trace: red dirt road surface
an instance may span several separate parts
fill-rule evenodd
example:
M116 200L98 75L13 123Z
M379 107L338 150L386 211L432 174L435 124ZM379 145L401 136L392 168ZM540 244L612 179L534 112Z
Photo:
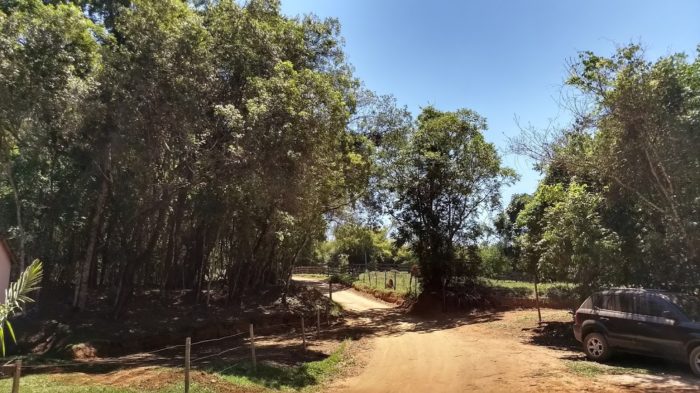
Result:
M358 355L360 370L353 376L335 381L323 391L344 393L465 392L593 392L700 391L700 381L689 375L683 366L672 366L668 373L640 373L638 369L628 372L624 368L601 365L584 361L581 353L575 348L561 348L533 343L532 332L537 325L536 312L529 310L487 313L462 317L455 319L430 321L409 317L392 309L385 303L370 298L350 289L333 293L333 299L346 309L357 313L356 323L365 324L375 322L380 328L374 330L368 350ZM555 321L565 328L568 315L563 310L543 310L544 321ZM310 286L320 284L306 281Z

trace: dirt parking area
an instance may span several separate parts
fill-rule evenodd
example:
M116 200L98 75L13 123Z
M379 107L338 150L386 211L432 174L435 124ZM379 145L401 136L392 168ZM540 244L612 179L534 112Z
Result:
M369 303L366 296L346 290L342 297L346 308L355 312L354 317L349 319L347 329L350 337L358 338L365 343L356 354L356 369L354 375L334 381L323 391L348 393L371 392L556 392L596 391L601 392L681 392L700 391L700 381L691 375L686 365L628 355L618 355L605 365L587 361L573 337L570 314L564 310L542 309L543 324L539 327L536 309L472 313L468 315L450 316L438 315L433 319L411 317L403 311Z

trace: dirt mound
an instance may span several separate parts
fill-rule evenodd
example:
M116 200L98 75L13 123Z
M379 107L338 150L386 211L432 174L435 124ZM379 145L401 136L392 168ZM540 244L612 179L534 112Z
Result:
M92 359L97 357L97 349L89 343L82 343L80 344L74 345L71 347L72 357L74 359Z
M370 288L366 286L362 285L353 285L354 289L361 292L366 293L376 298L389 303L399 304L403 303L405 299L403 295L397 293L392 291L385 291L378 289Z
M148 391L163 390L171 387L174 381L182 380L183 375L181 370L158 367L137 367L101 374L72 373L54 376L57 380L77 385L101 385L116 388L124 388ZM200 371L192 370L191 375L193 382L217 392L228 393L248 393L258 391L248 387L244 388L226 382L213 375Z

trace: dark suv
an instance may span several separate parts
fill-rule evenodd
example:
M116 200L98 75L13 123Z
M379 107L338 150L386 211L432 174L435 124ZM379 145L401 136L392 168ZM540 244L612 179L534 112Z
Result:
M589 297L575 313L574 333L577 340L582 342L584 351L589 359L596 361L605 361L614 350L618 350L688 362L695 375L700 376L700 299L696 296L652 290L630 289L614 289L596 293Z

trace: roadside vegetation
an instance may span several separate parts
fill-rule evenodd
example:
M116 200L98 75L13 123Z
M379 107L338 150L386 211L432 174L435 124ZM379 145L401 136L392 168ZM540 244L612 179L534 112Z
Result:
M577 375L592 378L598 377L604 375L617 375L640 374L645 374L649 373L649 369L631 367L611 366L584 360L577 361L566 361L566 365L568 370Z
M535 298L535 288L534 283L530 281L508 280L486 278L482 278L483 283L488 287L492 288L506 295L516 297ZM546 283L539 283L538 288L539 296L557 298L565 297L576 289L574 284L562 282L548 282Z
M536 190L502 201L501 190L517 181L518 173L505 165L498 148L488 141L488 120L473 109L426 106L413 114L390 95L379 95L366 88L345 56L339 20L314 16L286 17L277 0L221 1L143 0L0 1L0 238L13 248L13 279L36 259L44 262L37 308L30 308L18 321L20 344L7 349L10 355L102 356L97 350L66 352L87 343L105 343L105 351L139 352L157 339L170 346L197 332L216 338L256 318L279 319L312 311L324 301L320 292L297 299L291 279L294 266L317 265L334 272L331 280L394 300L412 296L428 310L472 309L488 303L488 291L531 298L535 293L573 305L598 288L614 286L651 287L700 294L700 57L680 53L649 60L640 45L629 44L607 55L583 51L570 63L564 77L572 122L555 129L525 129L510 141L510 152L528 156L542 176ZM259 377L245 377L245 365L231 367L222 378L260 388L298 389L331 374L341 354L323 362L287 369L264 366ZM44 375L29 375L24 390L63 389ZM16 334L5 320L12 307L0 314L0 341ZM394 268L414 273L386 273L376 271Z
M287 285L293 265L419 265L422 288L443 292L474 284L478 277L518 276L526 281L575 283L582 293L613 284L687 289L700 282L697 160L698 60L676 53L650 62L638 45L627 45L608 57L584 51L570 64L565 86L588 104L572 114L574 122L559 129L527 130L511 141L511 151L530 156L544 178L532 195L515 195L491 226L483 226L483 213L501 211L500 189L516 181L517 173L503 165L494 145L486 141L487 119L467 107L448 112L429 106L414 116L391 96L380 96L362 87L344 56L338 21L310 16L292 18L282 15L277 1L213 2L197 7L175 0L156 2L138 0L49 2L22 0L1 5L0 36L0 165L4 173L0 188L0 232L15 249L20 269L33 257L46 261L44 285L71 289L71 306L85 311L91 302L110 304L115 318L125 316L136 291L143 289L192 290L194 302L204 302L215 289L233 303L267 285Z
M348 360L346 353L347 344L343 343L340 347L323 360L305 363L297 366L287 367L267 363L259 364L256 372L252 372L252 366L249 362L232 365L225 365L223 369L212 372L221 378L238 386L258 389L278 391L289 391L310 390L340 372L342 363ZM213 370L217 370L216 366Z
M360 273L353 283L354 286L389 292L395 292L403 296L407 296L411 294L417 295L421 290L420 284L417 278L411 276L411 272L396 271L398 272L390 271L385 272L379 271L372 271L368 272ZM388 287L389 280L392 281L393 287Z
M193 381L190 388L191 393L206 393L247 390L258 392L283 392L296 391L309 392L317 390L321 384L339 373L346 362L350 361L347 352L347 343L343 343L323 360L308 362L292 366L268 362L258 364L257 371L253 371L252 366L249 362L227 363L215 363L201 371L193 370ZM183 369L170 367L147 367L130 370L126 369L114 372L118 375L111 379L108 372L103 376L91 377L92 372L83 373L79 370L57 374L39 374L22 376L21 392L35 393L68 393L72 392L129 393L143 392L148 393L180 393L184 390ZM0 391L10 391L12 379L2 379L0 383ZM116 378L131 380L131 384L113 380Z

